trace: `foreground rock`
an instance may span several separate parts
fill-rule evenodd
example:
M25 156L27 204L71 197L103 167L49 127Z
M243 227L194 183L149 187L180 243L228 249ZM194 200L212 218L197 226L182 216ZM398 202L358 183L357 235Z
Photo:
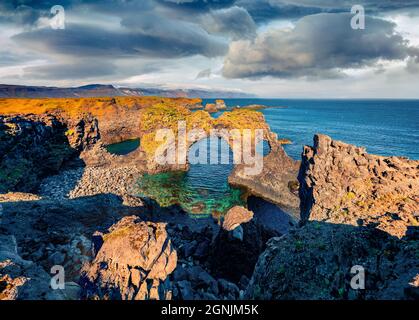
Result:
M246 293L245 298L254 299L312 299L316 300L351 299L418 299L419 295L419 287L416 280L419 275L419 266L418 262L419 246L418 238L400 240L380 230L373 228L329 224L322 222L309 222L307 225L280 238L274 238L269 241L267 250L260 257ZM365 271L365 290L354 290L351 286L351 280L358 272L350 273L353 266L362 266Z
M15 237L10 235L0 235L0 300L23 300L27 299L34 300L59 300L67 298L65 292L58 290L53 290L50 288L51 276L41 267L30 261L22 259L19 254Z
M149 299L157 300L164 299L170 299L172 294L168 277L177 266L177 255L167 234L165 224L140 221L137 217L132 216L124 218L109 229L109 234L94 236L98 252L93 262L84 268L83 275L81 282L87 298L106 299L140 300Z
M78 282L82 265L92 259L92 250L91 235L97 230L104 231L124 216L143 212L142 208L136 208L123 206L121 197L109 195L102 195L71 200L52 200L46 199L30 200L20 194L19 198L26 201L16 200L16 194L11 194L11 198L7 200L4 194L1 204L2 212L0 231L0 235L14 238L21 258L28 261L47 275L47 287L51 278L50 271L54 265L61 265L65 270L65 281L74 283ZM25 299L42 299L41 294L36 290L25 296ZM23 269L15 275L28 276ZM20 266L19 262L13 264Z
M234 207L227 214L223 224L223 228L220 229L212 244L210 251L210 267L213 273L218 277L226 279L233 282L238 283L242 276L250 277L259 256L265 249L266 243L270 238L279 234L265 228L255 219L253 219L253 213L241 207Z
M334 140L324 135L315 135L313 147L305 147L300 172L301 219L305 221L315 220L356 225L366 225L372 223L390 234L400 237L404 236L409 225L419 226L419 162L402 158L377 156L366 153L365 149Z

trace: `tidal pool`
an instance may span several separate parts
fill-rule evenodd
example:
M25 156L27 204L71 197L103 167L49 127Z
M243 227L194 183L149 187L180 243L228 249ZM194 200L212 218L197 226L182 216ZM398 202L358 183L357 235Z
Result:
M146 175L140 178L137 184L139 195L149 197L155 200L162 206L166 207L172 205L178 204L186 211L194 215L206 215L217 214L222 215L232 207L236 205L244 205L243 191L239 189L231 187L228 183L228 178L233 168L233 156L231 150L228 146L223 148L221 146L226 143L217 137L219 148L218 156L219 160L223 159L228 151L229 162L226 164L210 164L210 147L211 139L208 138L194 144L189 151L189 159L194 156L199 156L199 151L206 147L207 163L190 164L190 168L188 172L174 172L151 175Z
M106 149L109 153L119 155L125 155L130 153L136 150L140 145L140 139L130 139L132 140L127 140L119 143L111 144L106 146Z

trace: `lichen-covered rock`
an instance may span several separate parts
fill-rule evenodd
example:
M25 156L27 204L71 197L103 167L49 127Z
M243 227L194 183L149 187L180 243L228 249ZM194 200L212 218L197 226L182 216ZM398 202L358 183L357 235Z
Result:
M370 227L357 227L346 225L338 225L321 222L309 222L307 225L279 238L273 238L268 243L267 250L260 256L244 298L253 299L298 299L328 300L338 299L417 299L419 288L417 282L419 271L419 239L408 239L400 240L380 230ZM354 276L359 274L359 268L351 269L356 266L364 268L365 290L351 287L351 282ZM355 283L360 285L359 280L355 279Z
M96 235L94 241L100 248L93 262L84 267L81 281L86 297L92 299L111 299L138 300L151 299L155 300L171 298L171 287L168 277L174 270L177 264L177 254L172 246L171 241L168 237L165 224L140 221L137 217L132 216L124 218L109 229L109 233L102 235Z
M314 140L314 147L304 147L303 157L299 177L300 184L301 212L302 221L315 220L355 225L376 224L381 229L395 236L402 237L405 233L408 225L419 226L419 161L409 160L405 158L376 156L366 153L365 149L334 140L324 135L315 135Z
M206 104L204 111L205 109L205 111L210 113L214 113L218 112L216 104L211 103L207 103L209 104Z

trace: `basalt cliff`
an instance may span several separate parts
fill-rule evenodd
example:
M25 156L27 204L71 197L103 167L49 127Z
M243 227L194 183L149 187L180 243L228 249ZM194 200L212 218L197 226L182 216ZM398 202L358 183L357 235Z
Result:
M284 141L271 131L260 111L243 108L225 112L217 119L202 109L200 99L141 97L117 97L113 98L49 99L0 99L0 299L240 299L419 299L419 161L395 157L384 157L368 154L365 149L340 142L323 135L315 135L313 146L304 147L301 161L291 160L282 147ZM175 134L169 145L179 147L179 121L189 130L196 129L225 138L225 132L236 129L236 135L248 129L252 136L258 128L271 148L260 173L254 176L247 174L246 164L236 164L228 180L246 191L247 207L232 207L224 217L194 218L178 206L162 207L152 199L138 196L129 188L142 174L188 169L188 163L161 165L154 157L161 143L155 142L158 129L171 129ZM123 156L110 154L104 146L133 138L141 140L139 149ZM65 287L53 291L50 286L53 266L63 266L65 273ZM353 267L365 269L365 288L356 290L351 286ZM195 142L187 141L183 146L187 149ZM287 212L279 215L278 207Z

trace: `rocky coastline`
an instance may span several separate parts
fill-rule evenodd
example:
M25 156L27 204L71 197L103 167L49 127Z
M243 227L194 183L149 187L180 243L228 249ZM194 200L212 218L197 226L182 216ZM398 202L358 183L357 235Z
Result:
M270 131L261 114L254 110L233 110L214 120L206 111L191 112L200 101L184 98L111 98L31 100L0 99L0 194L0 299L129 299L220 300L231 299L419 299L419 161L395 157L382 157L368 154L365 149L334 140L323 135L314 136L314 145L305 147L300 161L295 161L286 154L278 137ZM150 157L156 146L151 143L155 130L164 125L171 126L181 118L191 127L227 129L237 127L264 130L264 139L270 144L270 153L265 157L263 170L256 178L244 174L244 165L236 165L229 178L229 183L247 190L248 208L232 207L221 220L214 217L195 219L178 206L161 207L152 199L138 197L132 187L141 174L175 170L188 170L187 166L158 166ZM141 138L141 148L124 157L106 152L105 145L131 138ZM366 289L357 291L350 288L351 267L361 264L367 271ZM59 265L65 269L65 289L51 290L51 267ZM155 117L167 115L157 123ZM223 108L220 100L217 109Z

